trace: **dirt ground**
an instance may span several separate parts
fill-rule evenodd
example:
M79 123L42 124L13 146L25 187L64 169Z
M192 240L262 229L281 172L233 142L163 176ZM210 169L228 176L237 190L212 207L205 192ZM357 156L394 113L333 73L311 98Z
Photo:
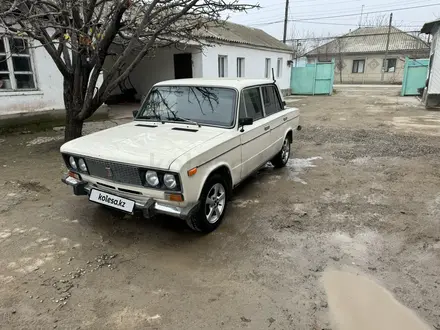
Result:
M285 169L278 170L268 167L250 179L237 190L222 227L210 235L202 236L189 231L181 221L166 217L147 220L111 212L74 195L60 180L65 170L59 154L62 132L54 131L0 137L0 329L197 329L335 329L330 323L328 302L321 280L326 269L350 267L376 281L394 295L396 299L413 310L432 327L440 330L440 112L424 110L415 98L399 98L393 88L339 88L332 97L292 97L287 102L302 109L302 129L294 139L292 158ZM86 132L113 126L115 122L88 124ZM358 300L354 290L348 299Z

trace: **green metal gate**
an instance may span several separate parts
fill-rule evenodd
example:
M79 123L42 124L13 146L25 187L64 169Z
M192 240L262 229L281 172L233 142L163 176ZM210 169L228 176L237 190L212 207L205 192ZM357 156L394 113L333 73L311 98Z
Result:
M427 79L429 63L429 59L409 59L408 56L405 60L404 74L402 84L401 95L404 96L415 95L419 95L418 88L421 88L425 86L426 79Z
M331 95L333 90L334 74L335 63L334 60L331 62L325 62L327 63L320 62L312 64L308 64L304 67L294 67L291 71L291 89L293 94L312 95Z

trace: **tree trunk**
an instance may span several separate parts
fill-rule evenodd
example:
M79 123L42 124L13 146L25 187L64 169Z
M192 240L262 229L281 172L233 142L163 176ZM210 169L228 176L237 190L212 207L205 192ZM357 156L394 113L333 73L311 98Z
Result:
M82 135L83 121L78 119L78 115L82 107L79 96L78 87L75 91L75 86L72 81L68 79L64 79L63 88L63 93L65 109L66 113L65 130L65 142L78 138Z
M83 125L84 121L76 119L77 110L76 112L76 109L69 108L71 109L66 108L66 114L65 135L65 142L75 139L81 136L82 134Z

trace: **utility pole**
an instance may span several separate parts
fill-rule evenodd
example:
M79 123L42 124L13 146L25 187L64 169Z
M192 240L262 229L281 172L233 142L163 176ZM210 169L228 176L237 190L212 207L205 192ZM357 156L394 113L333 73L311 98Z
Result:
M289 0L286 0L285 13L284 26L283 43L286 43L287 30L288 16L289 4Z
M363 13L364 5L362 5L361 10L360 19L359 24L359 28L362 27L362 23Z
M387 38L385 54L382 67L381 78L381 82L385 81L384 80L384 75L387 63L387 59L389 47L390 35L391 31L393 14L391 13L390 15L388 31Z

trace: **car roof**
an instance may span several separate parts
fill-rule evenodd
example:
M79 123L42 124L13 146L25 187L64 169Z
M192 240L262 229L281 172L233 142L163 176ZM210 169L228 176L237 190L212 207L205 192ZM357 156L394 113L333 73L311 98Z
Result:
M179 79L163 81L155 84L155 86L203 86L233 88L240 90L247 87L251 86L267 84L273 84L275 81L268 79L258 79L236 78L217 78L213 79L201 78L191 78L189 79Z

